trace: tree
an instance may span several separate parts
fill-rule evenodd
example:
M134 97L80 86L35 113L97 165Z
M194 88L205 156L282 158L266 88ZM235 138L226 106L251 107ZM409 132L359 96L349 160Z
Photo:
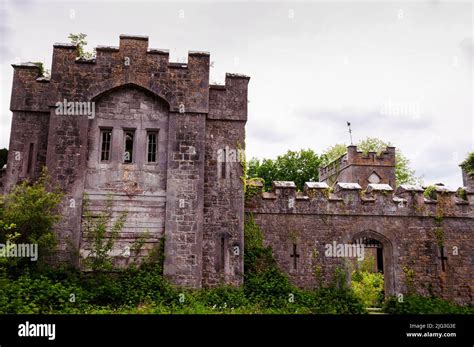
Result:
M255 178L259 177L265 180L265 189L270 189L273 181L294 181L298 190L302 190L305 182L318 181L319 175L319 167L322 159L313 151L309 149L303 150L298 152L289 150L286 154L279 156L274 160L270 159L264 159L261 161L255 158L251 159L248 164L248 170L247 174L248 178Z
M467 157L461 164L461 166L466 173L466 174L474 178L474 152L470 152Z
M78 58L88 59L92 59L95 58L96 54L96 50L94 49L93 48L93 52L89 52L85 51L84 47L88 44L86 40L87 34L81 33L78 34L74 34L70 33L68 37L69 38L71 43L77 45L77 54Z
M421 178L415 176L415 170L411 169L409 165L410 163L409 159L405 157L399 149L397 148L395 158L396 162L395 167L396 185L405 184L410 184L421 183ZM358 149L366 154L372 151L379 154L386 149L386 147L392 145L389 143L377 138L368 137L364 140L360 141L357 145ZM323 155L325 165L336 159L347 152L347 147L343 144L336 144L325 151Z
M322 167L326 166L333 161L337 159L343 155L347 152L347 148L345 144L334 144L336 145L330 147L326 149L322 156L322 161L321 165Z
M8 153L8 149L4 148L2 149L0 149L0 169L2 169L5 164L7 164Z

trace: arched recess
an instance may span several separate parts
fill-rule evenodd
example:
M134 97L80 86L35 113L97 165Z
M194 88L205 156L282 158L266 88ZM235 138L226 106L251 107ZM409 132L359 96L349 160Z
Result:
M146 232L152 238L161 237L164 233L167 178L167 164L169 121L169 102L147 89L132 83L128 83L103 92L94 98L96 113L94 117L88 121L88 142L86 171L84 179L84 191L90 197L90 206L96 211L106 211L108 199L112 197L113 219L119 218L121 212L127 212L127 219L121 232L125 235L140 234Z
M98 101L103 96L112 93L117 90L129 87L132 87L143 91L144 93L149 94L156 98L161 99L161 101L167 104L168 110L170 109L170 101L163 95L144 86L143 85L131 82L127 83L118 83L112 85L107 81L100 84L93 88L89 92L89 99L92 101ZM165 93L169 95L169 91Z
M353 235L351 241L356 243L358 239L359 240L364 238L376 240L382 244L383 260L384 286L385 295L395 295L395 282L394 251L392 243L387 237L378 232L371 230L364 230Z

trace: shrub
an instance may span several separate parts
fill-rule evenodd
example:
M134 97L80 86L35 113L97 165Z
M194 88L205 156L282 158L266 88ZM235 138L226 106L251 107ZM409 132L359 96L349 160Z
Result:
M88 300L88 293L83 290L79 285L68 281L62 281L52 280L44 275L38 275L34 276L27 271L16 280L9 279L5 277L1 278L0 295L0 314L22 314L39 313L43 314L48 313L78 313L82 312Z
M356 296L360 298L366 307L379 307L383 301L384 279L383 274L379 273L370 272L364 271L358 271L353 274L352 288Z
M32 266L37 264L45 265L45 258L54 252L57 242L53 227L60 219L58 208L63 195L58 189L49 189L50 183L50 179L45 170L37 182L32 183L25 181L16 186L12 192L4 197L0 203L0 242L4 243L8 240L18 243L33 244L37 244L38 250L38 262L33 263L28 259L8 259L10 268L20 266Z
M216 287L218 288L206 289L199 292L198 300L209 307L213 307L221 309L230 309L239 307L243 307L249 304L247 299L242 288L231 287L227 286Z
M449 301L433 297L425 297L417 295L408 295L404 297L403 302L399 302L396 297L390 297L385 301L384 308L384 312L392 314L468 314L466 313L474 314L474 306L459 306Z

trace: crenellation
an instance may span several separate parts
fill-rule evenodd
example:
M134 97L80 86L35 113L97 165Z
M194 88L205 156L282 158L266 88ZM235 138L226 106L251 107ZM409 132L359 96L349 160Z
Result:
M356 183L348 183L340 182L334 187L334 192L330 193L329 188L326 183L316 182L306 182L303 192L297 192L295 182L287 181L274 181L272 190L268 192L259 191L246 202L250 209L275 213L286 213L288 209L288 201L294 198L294 212L308 214L313 213L317 214L323 211L339 214L347 214L349 210L362 214L379 214L433 216L437 214L436 205L441 205L445 215L456 217L474 216L474 212L471 207L469 211L464 208L466 204L470 206L474 204L468 200L461 199L456 191L448 188L441 188L437 200L427 199L424 195L424 191L420 186L403 185L395 191L389 185L379 184L370 184L365 191Z
M339 182L355 182L362 186L363 189L366 189L368 184L387 184L394 187L396 182L395 173L395 157L396 151L395 147L388 147L380 153L372 152L365 153L358 151L357 146L352 145L347 147L347 152L324 167L319 168L319 175L320 181L329 183L331 186Z

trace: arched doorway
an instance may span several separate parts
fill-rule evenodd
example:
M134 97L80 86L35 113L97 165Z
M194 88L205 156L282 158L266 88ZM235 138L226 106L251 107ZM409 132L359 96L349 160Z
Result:
M365 253L366 255L373 256L375 260L374 268L374 272L378 272L384 274L384 291L385 295L394 295L395 293L394 273L393 248L391 241L385 236L375 231L367 230L354 234L351 240L354 243L364 245Z
M362 237L353 241L355 244L364 246L365 254L365 258L370 257L374 259L374 263L372 267L372 272L378 272L384 275L383 263L384 265L383 258L383 246L381 242L375 239L366 237Z

